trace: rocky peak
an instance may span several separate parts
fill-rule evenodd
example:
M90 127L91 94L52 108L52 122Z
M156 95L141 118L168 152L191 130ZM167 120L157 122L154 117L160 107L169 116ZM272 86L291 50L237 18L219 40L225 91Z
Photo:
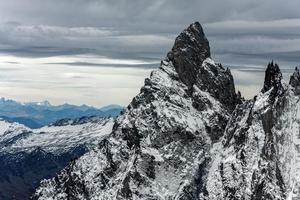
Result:
M290 78L290 80L289 84L294 87L300 86L300 71L298 67L295 67L295 71L294 72Z
M275 95L277 95L281 93L283 87L281 82L282 78L282 74L278 65L272 61L273 62L269 63L265 72L265 76L264 85L262 91L264 93L268 91L272 88L273 88L272 94Z
M49 188L46 182L37 192L36 196L40 199L50 199L49 196L59 197L62 191L67 191L66 199L86 193L89 199L95 199L100 197L104 199L198 199L200 192L205 191L205 179L208 172L202 169L211 164L210 154L211 147L222 137L231 112L236 104L236 97L233 80L230 71L209 58L210 54L208 41L205 37L200 24L197 22L192 24L177 37L172 51L168 53L167 59L162 61L160 67L152 72L150 77L146 79L141 91L124 111L116 120L111 133L104 142L99 143L99 148L78 160L66 173L56 180L52 180L55 188L53 193L47 193ZM81 173L80 178L72 176ZM87 191L82 191L83 187Z
M168 54L168 58L172 60L175 68L180 78L187 86L191 88L196 82L198 70L201 65L206 58L210 57L210 50L209 43L207 39L199 22L195 22L186 29L176 38L172 51Z
M232 111L239 100L235 91L233 78L229 69L225 69L221 64L214 63L210 58L210 49L209 42L207 39L199 22L195 22L187 28L176 38L172 51L167 54L167 61L171 61L180 79L188 88L191 94L195 92L194 87L195 86L202 90L210 93L215 98L225 105L228 110Z

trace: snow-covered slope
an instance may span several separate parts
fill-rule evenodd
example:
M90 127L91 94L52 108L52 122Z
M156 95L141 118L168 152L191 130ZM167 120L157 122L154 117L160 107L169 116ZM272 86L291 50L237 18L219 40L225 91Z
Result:
M295 94L296 87L282 83L282 76L278 66L271 63L267 66L265 82L262 91L254 99L246 102L235 109L225 131L224 138L218 149L218 159L214 159L214 167L210 168L206 198L211 199L284 199L292 200L300 198L299 183L300 185L300 164L299 160L300 154L299 144L300 132L300 112L299 96ZM297 71L293 76L299 79L300 75Z
M167 58L161 62L161 66L152 72L150 78L146 79L140 94L135 97L121 116L117 118L113 131L108 138L102 141L97 149L86 154L71 164L57 178L44 181L35 194L35 199L191 199L196 198L204 188L207 174L206 168L211 165L212 157L210 150L213 144L222 136L230 114L239 100L235 92L232 76L229 70L216 63L210 58L209 46L199 23L193 23L177 37L172 51L168 53Z
M92 147L99 143L102 137L110 133L112 129L113 123L113 119L110 118L108 119L96 117L89 117L84 123L80 123L75 120L69 120L65 121L61 120L54 124L37 129L30 129L16 123L10 124L6 122L0 122L0 123L4 123L8 126L12 126L11 130L7 131L0 139L0 145L3 144L0 151L12 152L25 151L31 151L37 148L41 148L45 151L58 154L70 150L70 149L83 144L88 147ZM18 138L11 142L6 141L9 139L12 140L17 136ZM23 132L23 135L18 133Z
M295 95L295 88L289 87L286 93L286 99L285 106L280 117L279 116L278 122L274 128L274 133L278 139L277 140L278 144L276 148L278 156L278 164L280 169L281 169L283 181L285 184L286 191L285 194L288 200L292 200L292 197L300 199L300 102L300 97Z
M0 142L5 140L5 138L10 138L14 135L18 135L23 132L25 131L29 131L30 129L21 124L8 122L1 118L0 119Z
M0 199L28 199L38 185L41 179L52 177L61 170L72 160L77 158L96 146L105 136L111 132L114 121L112 118L84 117L76 120L61 120L51 125L37 129L30 129L22 125L1 120L0 121Z

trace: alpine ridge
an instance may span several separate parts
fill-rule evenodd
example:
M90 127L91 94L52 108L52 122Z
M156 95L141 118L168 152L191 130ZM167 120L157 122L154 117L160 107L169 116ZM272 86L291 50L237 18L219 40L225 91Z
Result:
M79 157L98 144L103 136L112 130L113 122L113 118L88 117L82 117L75 120L69 119L60 120L50 125L37 129L31 129L15 122L13 123L0 119L0 200L20 200L29 199L39 184L42 179L53 177L60 171L67 166L69 162Z
M152 72L149 78L145 79L145 83L140 92L116 120L111 133L106 136L96 148L72 162L55 178L42 181L32 198L42 200L87 199L92 200L101 199L188 200L200 199L213 200L255 200L266 199L270 200L297 199L300 195L300 135L299 128L300 124L299 87L300 76L297 67L288 85L283 82L279 66L273 62L269 63L266 71L264 85L261 91L254 99L245 101L235 90L233 78L230 71L211 59L209 43L200 24L195 21L176 38L173 48L161 62L160 67Z
M247 101L235 109L225 131L224 136L218 157L214 162L215 168L210 169L210 189L209 199L279 199L286 199L288 200L299 199L300 195L299 186L299 177L300 167L299 158L300 154L299 147L299 140L300 136L299 129L300 121L299 108L299 94L297 94L297 86L300 82L297 78L298 74L297 67L290 81L291 85L287 85L282 82L282 76L277 64L270 63L267 68L265 82L262 91L252 100Z

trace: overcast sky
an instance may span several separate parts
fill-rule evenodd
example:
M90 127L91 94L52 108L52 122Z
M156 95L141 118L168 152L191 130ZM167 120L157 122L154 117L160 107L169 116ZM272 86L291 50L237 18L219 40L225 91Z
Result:
M127 105L138 92L143 83L144 78L148 76L152 69L158 67L160 61L172 47L175 37L192 22L197 21L201 23L210 42L213 59L232 69L237 88L241 90L243 95L250 98L262 87L265 66L273 59L280 65L287 78L294 67L300 63L300 0L212 0L208 1L200 0L192 0L186 1L176 0L25 0L0 1L0 96L11 98L21 101L41 101L46 99L54 104L69 103L99 106L113 103Z

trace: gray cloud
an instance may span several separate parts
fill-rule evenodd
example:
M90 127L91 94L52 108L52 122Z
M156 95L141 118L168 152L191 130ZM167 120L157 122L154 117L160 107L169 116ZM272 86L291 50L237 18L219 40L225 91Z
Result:
M62 55L95 54L111 57L132 58L154 59L152 57L157 59L157 55L161 55L164 50L172 44L172 39L166 35L152 34L141 34L118 31L111 28L110 29L98 27L75 27L71 28L67 27L48 26L42 25L22 25L14 23L0 25L0 52L12 54L20 56L38 57L42 57Z
M280 0L268 0L264 1L254 0L245 0L241 1L233 0L224 0L221 2L217 0L203 1L205 0L191 0L187 2L179 0L155 0L151 1L145 0L120 0L116 1L106 0L43 0L32 0L28 1L11 0L0 2L1 12L1 19L4 21L25 21L32 24L45 24L63 26L95 26L120 27L124 29L128 27L140 27L145 22L149 23L142 26L141 30L146 30L164 24L168 27L179 24L184 26L194 20L199 20L203 23L236 19L253 20L273 20L285 18L299 18L300 16L298 9L300 5L299 1L295 0L284 1Z
M165 56L167 51L171 48L176 35L192 22L197 21L201 23L210 42L213 59L233 69L236 83L249 95L258 90L262 81L264 69L268 62L273 59L278 62L284 72L289 73L300 61L299 55L300 51L300 0L267 0L263 1L255 0L225 0L221 1L217 0L206 1L202 0L192 0L188 1L176 0L120 0L116 1L106 0L22 0L0 1L0 53L4 55L13 55L19 58L42 58L62 56L90 55L118 59L128 59L145 61L141 64L123 63L105 63L97 62L92 59L78 60L68 60L53 62L37 63L38 67L60 66L78 68L84 67L88 70L99 67L131 68L141 69L151 69L157 66L161 58ZM16 64L21 61L6 60L7 64ZM250 84L249 80L253 82L253 87L247 91L246 85ZM73 86L68 87L80 88L91 87L87 85ZM116 88L121 88L120 84L110 83ZM128 96L135 92L131 91ZM78 78L82 76L73 75ZM3 66L2 71L6 70Z
M252 0L239 1L235 0L225 0L221 3L216 0L207 1L199 0L192 0L188 2L177 0L156 0L152 1L142 0L121 0L117 2L108 0L33 0L25 1L12 0L0 2L0 51L26 56L46 56L91 53L112 57L160 59L171 47L175 36L190 23L194 21L199 21L203 24L208 37L211 42L213 54L231 54L242 53L253 54L276 52L296 51L300 50L299 37L300 25L300 14L298 10L300 2L296 0L283 1L279 0L268 0L264 1ZM293 55L291 60L298 61Z

